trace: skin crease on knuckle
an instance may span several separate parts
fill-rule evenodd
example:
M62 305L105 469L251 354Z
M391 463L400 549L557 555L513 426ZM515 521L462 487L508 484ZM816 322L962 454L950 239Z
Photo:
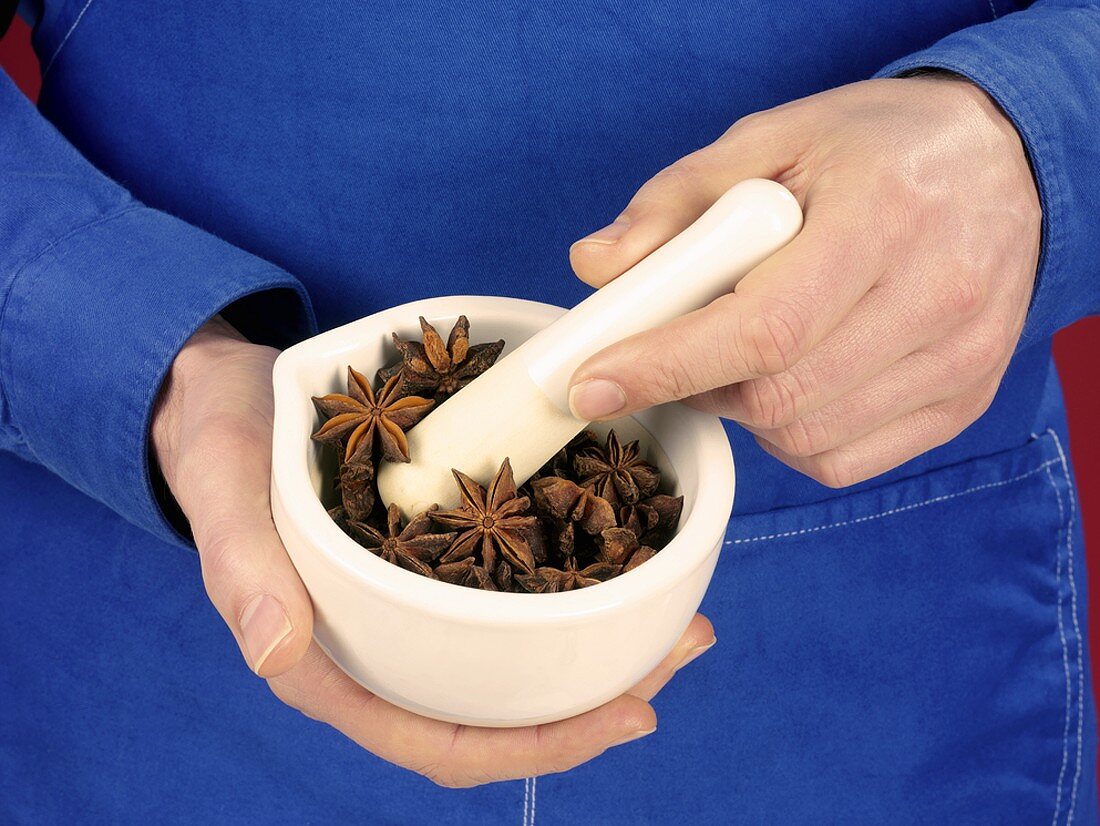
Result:
M779 374L788 370L805 354L809 338L810 322L806 316L810 309L804 309L794 301L777 298L767 298L756 301L757 306L740 312L736 315L732 343L738 354L737 359L752 376Z

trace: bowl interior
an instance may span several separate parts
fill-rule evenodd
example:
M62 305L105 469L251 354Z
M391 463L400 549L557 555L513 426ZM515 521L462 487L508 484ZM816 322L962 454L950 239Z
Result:
M310 396L344 391L348 364L372 378L376 369L397 360L389 334L420 338L417 316L424 315L444 336L460 313L469 316L471 342L505 339L507 353L565 311L558 307L510 298L459 296L420 301L394 308L322 334L285 351L276 363L274 379L276 408L273 477L289 515L311 538L313 547L347 572L391 593L395 598L416 601L430 612L454 612L458 618L472 619L485 612L512 614L517 621L534 620L545 611L585 614L629 599L631 591L647 591L695 569L722 537L733 498L734 472L732 458L723 428L716 418L677 404L660 406L617 421L591 427L603 436L613 426L623 439L641 439L644 457L662 470L665 490L685 496L679 532L659 554L634 570L599 585L568 593L535 595L479 591L430 580L379 559L346 535L325 512L338 502L332 483L338 464L332 452L309 438L320 423Z

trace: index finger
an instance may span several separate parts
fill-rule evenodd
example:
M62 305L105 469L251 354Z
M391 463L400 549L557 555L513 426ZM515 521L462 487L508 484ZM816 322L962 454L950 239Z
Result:
M367 750L388 761L424 775L443 786L460 787L563 771L592 759L616 743L656 729L656 714L646 701L627 694L584 714L554 723L518 728L482 728L442 722L406 711L369 692L345 674L313 643L299 665L268 683L279 698L314 718L331 724Z
M425 775L444 786L466 786L564 771L594 758L608 748L652 732L656 726L656 715L648 703L673 676L676 671L715 644L714 630L707 618L696 614L673 649L651 673L625 695L579 716L548 724L518 728L484 728L440 722L400 709L366 690L341 671L314 643L298 667L268 682L277 696L310 716L328 722L368 750L382 758Z
M804 228L793 241L748 273L733 290L707 306L654 329L629 337L595 354L578 368L572 379L570 401L577 418L592 420L624 415L656 404L682 399L737 382L789 369L838 326L883 272L883 254L859 228L867 225L852 202L825 202L811 191L807 196Z

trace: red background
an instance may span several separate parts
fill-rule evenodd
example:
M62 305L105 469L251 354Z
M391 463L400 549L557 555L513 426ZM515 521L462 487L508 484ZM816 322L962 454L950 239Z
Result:
M1100 595L1100 442L1091 438L1091 425L1100 415L1100 382L1095 382L1094 355L1100 347L1100 318L1088 318L1057 334L1055 341L1055 356L1063 381L1067 401L1071 434L1071 450L1076 469L1088 548L1087 559L1090 593ZM18 18L0 44L0 65L28 96L35 100L40 86L38 62L30 46L29 28ZM1089 628L1094 663L1100 653L1100 600L1090 603Z

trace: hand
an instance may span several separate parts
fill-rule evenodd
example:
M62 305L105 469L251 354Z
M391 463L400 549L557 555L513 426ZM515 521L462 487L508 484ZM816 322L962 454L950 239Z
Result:
M414 715L379 699L350 679L311 641L313 616L310 599L277 535L270 511L269 488L273 407L271 373L277 351L248 343L225 321L215 318L194 335L177 357L154 414L152 441L159 466L193 530L207 592L235 637L250 668L265 679L279 698L311 717L329 723L378 756L421 773L444 786L464 786L566 770L656 727L655 715L648 702L676 671L713 643L714 633L707 619L697 615L673 651L646 679L626 695L590 712L562 722L519 729L483 729L444 723Z
M989 408L1023 327L1037 267L1042 212L1023 146L1011 123L981 90L961 78L943 75L856 83L744 118L714 143L674 163L641 187L617 221L572 246L571 259L578 276L595 287L606 283L685 228L733 184L748 177L772 178L788 186L804 207L805 223L800 235L709 306L652 331L634 336L593 356L574 374L571 401L577 416L588 420L618 416L675 398L742 423L770 454L826 485L839 488L873 477L953 438Z

